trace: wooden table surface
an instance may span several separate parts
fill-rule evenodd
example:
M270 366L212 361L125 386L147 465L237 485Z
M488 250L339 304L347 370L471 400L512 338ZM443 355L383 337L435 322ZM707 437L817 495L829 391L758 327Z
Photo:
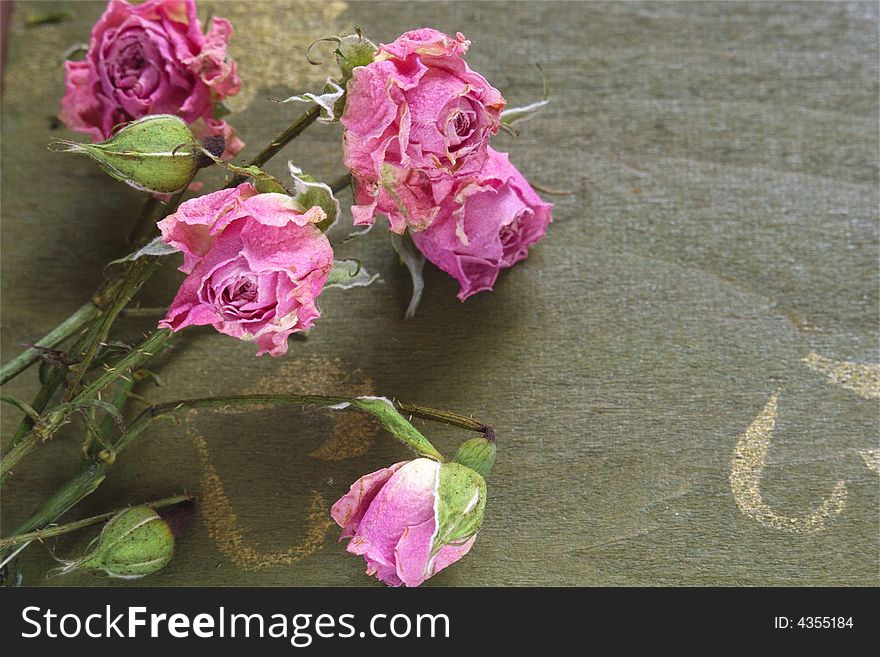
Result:
M876 3L284 2L201 2L201 12L229 16L237 29L232 46L245 86L231 118L253 154L300 111L266 101L319 87L328 69L308 66L302 54L309 41L358 26L376 42L420 26L463 32L474 42L468 58L516 106L541 96L540 62L551 85L552 105L516 138L500 134L493 143L539 185L578 190L574 196L556 197L553 225L527 261L502 275L495 291L459 304L453 279L428 266L425 298L415 320L402 321L410 285L381 228L340 250L382 274L382 282L366 289L326 291L317 328L281 358L253 357L254 347L204 329L186 330L159 373L165 385L140 390L153 401L223 393L286 391L385 395L474 415L495 425L499 438L498 462L490 477L485 525L470 555L430 582L444 585L877 585L880 493L878 301L878 11ZM408 456L403 449L362 415L305 413L287 408L244 413L203 411L156 423L118 461L100 490L65 517L72 519L183 491L198 495L201 508L169 567L137 584L371 585L360 559L344 553L328 507L360 475ZM121 254L143 199L138 193L110 180L85 160L48 152L51 137L71 134L52 125L63 90L62 52L85 39L104 3L18 2L11 15L2 114L2 359L42 335L85 300L101 280L103 263ZM81 429L73 425L23 463L2 493L2 527L7 533L77 468ZM287 158L327 180L342 174L339 127L314 126L267 168L284 176ZM95 585L107 581L87 573L45 580L52 556L74 556L91 536L85 533L29 548L21 562L23 585ZM167 306L181 278L171 261L142 294L142 306ZM442 449L453 451L463 432L420 424ZM149 317L120 321L117 337L134 340L153 324ZM30 400L38 385L31 371L7 386L9 394ZM25 27L26 17L61 8L71 14L58 24ZM3 435L14 430L19 414L3 406Z

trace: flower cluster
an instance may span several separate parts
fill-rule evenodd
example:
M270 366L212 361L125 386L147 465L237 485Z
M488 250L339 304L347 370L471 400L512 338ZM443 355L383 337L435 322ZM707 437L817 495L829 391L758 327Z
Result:
M92 31L85 61L68 61L61 118L72 129L89 134L96 143L82 144L57 139L58 150L88 154L110 176L150 193L175 194L157 225L161 235L123 260L181 253L184 279L156 333L168 335L189 326L210 325L223 334L255 343L258 354L283 355L291 334L309 329L320 315L316 300L327 286L358 287L375 281L355 260L334 261L334 251L325 233L341 213L331 188L290 164L294 191L258 167L319 115L318 108L312 108L246 167L228 161L244 146L225 121L215 118L218 103L237 92L241 84L226 48L233 29L227 20L214 17L206 34L197 18L195 0L151 0L138 4L112 0ZM334 37L342 78L328 81L324 93L291 97L320 105L320 118L328 123L342 113L344 161L353 178L353 224L371 226L382 213L397 236L409 232L413 244L425 257L460 282L459 299L493 288L500 271L524 259L550 225L552 205L543 201L505 154L492 149L489 142L501 127L506 103L500 92L464 61L470 41L425 28L410 32L377 48L359 34ZM495 459L495 439L491 427L449 412L410 406L411 413L484 434L464 444L449 462L398 411L397 403L381 397L360 397L347 401L325 397L325 405L337 409L350 406L374 414L383 426L420 456L361 477L331 509L351 553L364 556L369 574L390 585L417 586L469 552L481 526L486 499L485 478ZM226 188L179 203L198 169L215 163L237 177ZM106 537L128 527L126 518L147 518L159 537L149 551L160 568L171 556L172 544L153 510L143 509L107 526ZM75 563L118 573L144 575L141 562L130 563L100 548ZM302 396L300 403L316 404L319 396Z
M491 290L500 269L509 267L527 256L529 247L542 238L551 219L551 205L542 201L504 154L490 149L489 138L498 132L505 100L483 77L469 68L463 58L470 44L460 32L454 38L432 29L420 29L405 34L389 45L380 45L371 63L354 69L347 87L347 101L344 116L344 161L353 174L356 205L352 209L355 224L373 224L377 212L387 216L391 230L401 234L409 227L415 244L427 258L459 281L461 300L483 290Z

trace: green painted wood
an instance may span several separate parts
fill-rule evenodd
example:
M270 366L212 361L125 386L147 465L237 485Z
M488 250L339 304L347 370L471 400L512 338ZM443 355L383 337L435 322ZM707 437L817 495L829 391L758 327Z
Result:
M423 304L415 320L403 322L409 283L381 229L339 251L382 274L382 283L366 289L326 291L317 328L281 359L253 358L253 348L206 329L186 331L160 371L165 386L140 390L151 399L264 391L386 395L470 414L495 425L500 440L483 530L470 556L432 580L440 585L791 585L878 585L878 182L878 19L876 3L311 3L249 3L251 18L237 20L234 53L244 61L271 61L263 78L250 74L250 103L231 118L254 153L292 118L297 108L265 102L298 91L283 81L317 84L322 77L300 58L303 42L356 25L378 42L425 24L472 39L469 61L517 105L541 94L540 61L551 85L553 104L516 139L502 134L494 141L536 183L578 192L558 198L550 233L526 262L503 275L495 291L459 304L452 279L429 267ZM185 491L201 497L201 509L168 569L136 584L369 584L359 559L346 554L326 520L327 507L358 476L407 456L400 446L359 416L310 414L288 408L229 414L206 412L159 422L122 456L97 494L66 517L70 520ZM57 25L24 28L24 15L69 4L19 2L12 16L2 117L2 359L73 312L100 282L102 263L121 255L140 203L138 194L111 181L85 161L48 152L53 116L63 89L59 58L67 44L83 41L102 4L77 3L70 19ZM17 470L2 498L2 527L6 533L76 469L81 430L72 427ZM307 170L332 180L341 172L339 128L315 127L283 153ZM169 265L142 294L145 307L168 304L180 277ZM21 562L24 585L39 585L52 561L46 548L34 545ZM467 434L418 422L418 426L450 454ZM37 388L35 371L9 384L7 392L28 400ZM117 337L134 339L151 325L148 319L126 319L120 322ZM74 555L90 537L83 533L50 544L62 556ZM78 574L50 584L103 584L103 579ZM3 406L3 435L13 432L19 413ZM278 26L290 25L288 39L272 38ZM284 157L268 168L283 176Z

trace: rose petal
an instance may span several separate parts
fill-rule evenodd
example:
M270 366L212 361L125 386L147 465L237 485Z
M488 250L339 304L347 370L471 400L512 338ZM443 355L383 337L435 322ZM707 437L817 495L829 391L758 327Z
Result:
M331 516L342 529L340 540L354 536L361 519L381 487L388 481L395 472L407 462L404 461L365 475L352 484L348 492L331 507Z
M395 472L377 494L362 517L355 534L347 548L350 553L362 555L381 564L394 565L394 551L405 529L422 523L433 518L440 463L429 459L420 458L409 462Z

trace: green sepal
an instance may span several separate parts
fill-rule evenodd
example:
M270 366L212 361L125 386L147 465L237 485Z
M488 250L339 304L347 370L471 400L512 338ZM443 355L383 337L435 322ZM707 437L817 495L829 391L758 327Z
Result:
M334 260L333 267L324 285L324 288L336 287L345 289L368 286L378 279L379 274L371 274L363 267L359 261L350 259L346 260Z
M324 220L315 225L324 232L334 225L341 213L339 203L328 184L319 181L312 176L304 173L292 163L287 163L294 182L295 192L293 196L298 206L304 211L315 206L322 208L327 216Z
M459 463L451 462L442 465L439 476L437 511L437 530L432 549L434 553L445 545L462 543L478 533L482 523L486 500L486 484L484 478L475 471Z
M443 462L443 457L424 435L419 432L416 428L399 413L391 401L383 397L360 397L352 400L351 405L359 409L370 413L375 416L386 430L419 455Z
M347 81L352 75L354 68L367 65L373 62L377 48L375 44L368 39L364 38L360 33L340 35L338 47L335 51L336 58L342 75L343 83Z

